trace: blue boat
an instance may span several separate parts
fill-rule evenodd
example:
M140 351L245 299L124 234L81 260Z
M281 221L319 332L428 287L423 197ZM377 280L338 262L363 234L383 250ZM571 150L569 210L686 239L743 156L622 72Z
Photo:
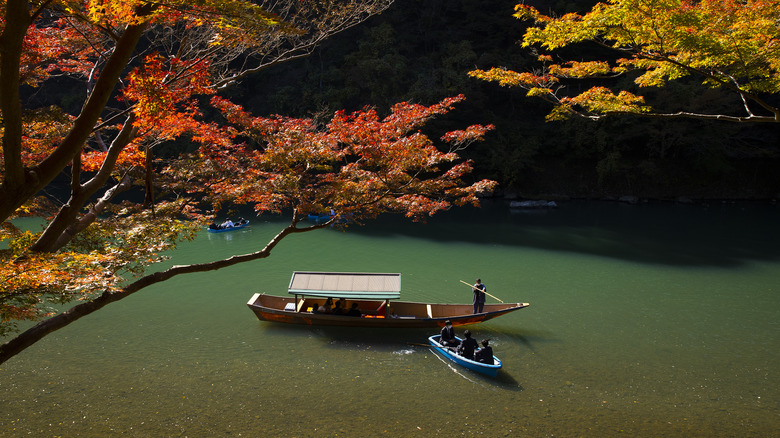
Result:
M228 227L223 227L220 225L215 224L211 224L207 229L208 232L213 233L220 233L225 232L232 231L244 228L249 226L249 220L241 219L232 226Z
M455 363L471 370L477 372L493 377L497 377L498 372L502 367L502 363L497 357L493 356L494 364L487 364L468 359L457 354L454 350L444 346L438 342L440 335L435 335L428 338L430 344L440 353ZM462 339L455 337L457 339L462 341Z
M313 223L318 224L324 223L330 220L334 217L334 215L326 213L309 213L307 217L308 221Z

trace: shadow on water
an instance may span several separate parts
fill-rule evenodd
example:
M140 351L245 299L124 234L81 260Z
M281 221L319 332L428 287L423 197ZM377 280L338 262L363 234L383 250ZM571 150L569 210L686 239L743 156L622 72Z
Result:
M558 208L539 210L512 210L506 201L485 201L481 208L459 208L437 214L424 224L413 224L400 216L384 216L364 227L352 226L347 232L380 238L403 236L441 242L462 242L487 245L525 247L587 254L653 264L692 266L733 266L752 260L777 260L780 256L780 247L775 244L780 239L777 224L780 214L780 206L768 204L734 204L688 205L668 203L651 203L635 205L611 202L576 201L561 203ZM461 232L464 223L469 223L473 230L467 234Z
M427 337L431 335L433 329L419 329L409 328L399 329L365 328L356 329L352 327L313 326L290 324L264 323L262 328L275 335L296 337L307 336L319 339L322 343L334 348L349 349L363 349L369 344L374 351L394 352L401 348L408 348L410 344L427 344Z
M447 366L456 374L472 383L490 386L510 391L523 391L525 388L508 372L503 368L499 370L498 375L494 378L472 371L455 364L438 352L431 348L430 350L441 362Z

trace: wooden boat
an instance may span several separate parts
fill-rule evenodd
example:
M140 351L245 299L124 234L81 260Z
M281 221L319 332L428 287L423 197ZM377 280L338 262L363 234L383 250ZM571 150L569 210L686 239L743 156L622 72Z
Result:
M495 356L493 356L494 364L488 364L472 360L459 355L452 349L442 345L438 341L442 335L435 335L428 338L430 344L441 354L455 363L469 369L495 378L502 367L502 362ZM455 337L459 340L462 341L462 338Z
M219 233L237 230L249 226L249 220L243 219L233 224L235 225L228 227L224 227L224 229L221 225L211 224L207 229L207 231L213 233Z
M293 296L283 297L260 293L254 294L247 304L260 320L296 324L387 328L418 328L443 327L446 320L450 320L454 326L479 323L527 307L529 303L513 303L485 304L483 313L473 314L473 304L440 304L400 301L390 301L400 298L400 286L401 274L392 273L293 272L288 291ZM316 309L328 299L335 300L343 299L346 304L342 307L348 311L355 302L361 316L351 316L329 313L316 313Z

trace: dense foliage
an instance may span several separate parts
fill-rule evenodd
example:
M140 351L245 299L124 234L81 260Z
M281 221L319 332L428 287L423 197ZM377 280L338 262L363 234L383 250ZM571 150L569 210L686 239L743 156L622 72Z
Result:
M14 331L18 320L41 321L0 346L1 363L54 330L146 287L179 274L206 271L265 257L287 235L324 228L343 216L358 224L385 212L399 212L417 220L453 205L476 204L478 193L494 190L493 181L463 181L473 168L459 153L493 127L476 125L443 133L439 142L418 131L434 117L448 113L463 95L428 106L400 102L385 118L369 107L352 113L336 112L326 124L319 119L256 117L218 93L256 71L307 54L323 40L384 10L391 3L381 0L356 2L288 1L261 3L227 0L148 2L141 0L119 2L14 0L3 3L0 42L0 108L3 124L0 197L0 308L0 336ZM205 200L212 206L250 204L257 212L290 213L290 223L257 252L146 274L146 268L159 260L182 239L191 238L210 216ZM67 100L39 106L36 94L64 84L82 84L84 101L70 108ZM38 233L17 228L12 219L26 214L45 218L45 229ZM332 210L336 216L329 222L310 226L300 223L307 213ZM162 145L187 142L189 155ZM51 196L45 188L67 189L67 197ZM76 300L81 303L59 313L59 306ZM67 175L69 182L49 185L59 175Z
M517 72L502 68L472 71L470 75L527 90L527 96L538 96L554 104L554 109L547 117L553 120L564 119L574 115L596 119L608 115L624 113L657 117L681 117L736 122L759 122L780 123L780 109L766 100L765 96L778 93L780 89L780 4L770 0L731 1L713 0L612 0L608 3L599 3L587 14L570 13L557 18L542 14L535 8L522 4L516 6L515 18L533 21L535 25L525 31L523 47L538 45L551 52L587 40L616 51L620 58L588 61L573 60L557 64L550 55L542 54L539 59L548 63L539 73ZM669 113L655 111L646 104L643 97L626 90L616 92L604 86L595 86L577 94L565 95L565 87L559 86L563 78L599 78L625 74L636 71L632 82L641 87L663 87L670 81L691 76L709 86L735 93L743 103L736 108L743 114L730 114L681 111Z
M596 122L574 118L545 124L551 105L540 99L526 99L524 88L503 89L467 76L476 67L485 71L500 66L531 76L552 65L575 59L582 68L596 59L613 63L626 56L595 42L584 42L554 50L551 61L538 61L539 51L521 45L525 30L534 22L513 18L516 1L483 2L470 0L456 2L400 0L385 13L369 22L373 27L356 29L321 46L311 57L263 72L257 80L247 83L234 98L259 113L282 112L292 114L309 114L331 107L359 108L366 102L405 100L431 102L459 91L465 93L469 101L453 116L465 119L489 120L498 127L484 142L466 153L475 160L477 173L500 181L503 189L527 196L555 195L593 197L628 194L661 198L771 198L778 194L780 183L776 171L778 156L778 129L766 124L735 125L694 119L613 118ZM662 86L640 88L634 81L639 72L630 71L590 78L560 77L555 90L577 95L595 86L640 94L659 111L726 114L742 108L742 101L727 90L700 85L702 80L693 76L681 77ZM597 1L526 1L550 16L563 16L569 13L586 14ZM763 95L767 102L778 102L777 95Z

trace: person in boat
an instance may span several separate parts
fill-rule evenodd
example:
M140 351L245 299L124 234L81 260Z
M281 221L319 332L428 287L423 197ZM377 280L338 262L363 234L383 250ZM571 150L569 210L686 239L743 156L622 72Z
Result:
M352 316L359 317L361 316L361 312L358 308L358 304L357 302L353 302L351 307L347 313L348 316Z
M338 300L340 301L336 301L334 308L332 312L335 315L343 315L345 314L345 310L342 306L342 300Z
M483 363L487 364L492 365L494 364L493 353L492 347L489 346L489 339L485 339L481 341L482 348L478 350L475 354L474 360Z
M319 313L331 313L333 305L333 302L331 298L327 298L327 300L319 307L318 312Z
M478 344L476 340L472 338L470 330L465 330L464 334L465 338L459 346L457 351L459 355L465 358L470 360L474 360L474 351L478 348Z
M311 309L311 313L314 314L318 314L319 312L319 308L320 306L315 303L313 303Z
M473 299L473 313L475 314L484 312L483 311L486 296L485 294L486 288L485 284L480 281L482 280L478 278L473 286L473 290L474 294Z
M234 226L234 223L229 219L228 218L221 226L221 228L229 228Z
M452 347L456 347L461 343L455 336L454 331L452 324L450 320L446 320L445 325L442 329L439 343L445 346Z

